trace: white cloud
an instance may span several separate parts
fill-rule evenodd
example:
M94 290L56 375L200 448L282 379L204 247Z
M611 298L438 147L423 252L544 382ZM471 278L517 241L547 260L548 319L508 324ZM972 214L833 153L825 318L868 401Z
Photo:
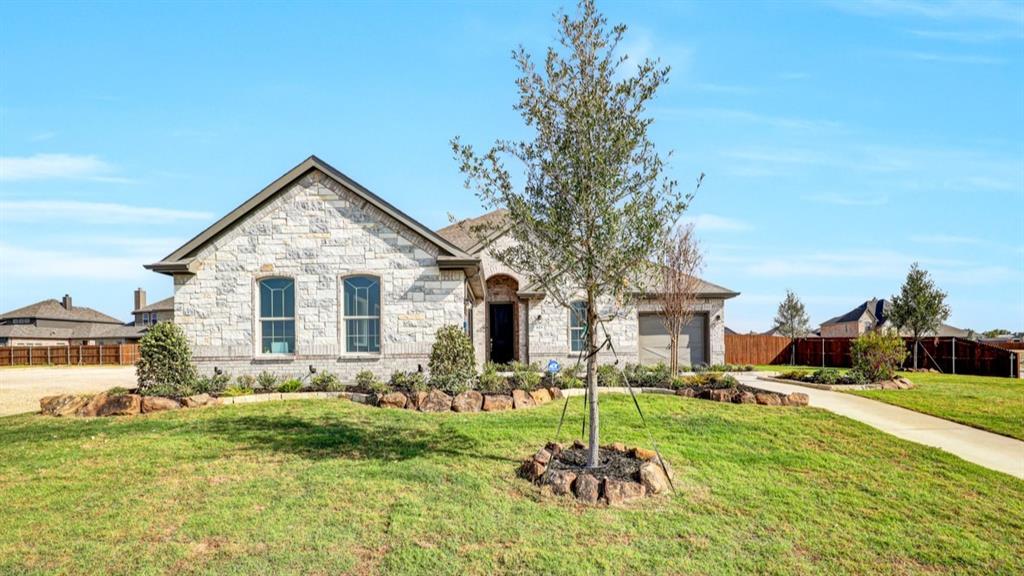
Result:
M77 180L89 180L106 182L125 183L130 180L113 175L114 167L96 156L92 155L50 154L38 154L30 156L0 156L0 181L18 181L64 179Z
M804 200L812 202L842 206L861 207L869 207L882 206L888 204L889 199L886 195L870 196L856 196L834 193L804 196Z
M95 224L148 223L164 221L193 220L208 220L213 217L209 212L191 211L153 207L134 206L116 203L88 202L64 200L49 200L11 201L1 200L0 205L0 220L24 222L63 220Z
M143 259L137 256L106 256L68 250L43 250L12 245L7 243L0 243L0 259L3 263L2 273L5 279L19 279L68 278L109 280L120 279L135 279L147 277L150 273L142 268L143 264L156 259Z
M697 231L740 231L749 230L750 226L746 223L737 219L704 213L690 216L683 216L682 221L686 223L692 223Z

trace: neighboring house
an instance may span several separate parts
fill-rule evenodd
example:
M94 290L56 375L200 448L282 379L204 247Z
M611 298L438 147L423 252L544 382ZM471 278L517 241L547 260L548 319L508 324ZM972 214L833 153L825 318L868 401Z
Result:
M863 303L847 313L833 318L821 324L821 336L826 337L849 337L854 338L873 330L892 331L896 329L889 318L891 303L887 300L874 298ZM936 333L927 336L968 338L971 332L943 324ZM910 335L905 329L901 334L905 336Z
M159 322L169 321L173 321L174 317L174 300L172 296L147 305L147 296L146 291L141 288L136 288L134 295L134 307L133 311L134 319L134 326L147 328Z
M161 261L146 267L174 277L174 322L183 329L193 347L193 357L202 372L218 368L236 374L269 371L294 377L313 368L332 371L347 379L366 368L385 378L391 371L425 369L436 330L445 325L461 325L471 335L478 363L559 359L565 364L577 358L584 333L578 317L529 286L512 270L500 266L463 226L454 225L434 232L319 159L310 157ZM724 359L724 301L737 293L706 282L696 316L682 339L687 353L682 363L721 363ZM666 357L664 328L650 302L608 324L615 347L624 361L654 362ZM500 222L501 212L480 217ZM492 241L499 244L510 240L500 235Z
M141 334L141 330L112 317L87 307L73 306L72 299L68 294L61 300L51 299L38 302L0 315L0 345L15 346L96 345L116 344L137 341Z

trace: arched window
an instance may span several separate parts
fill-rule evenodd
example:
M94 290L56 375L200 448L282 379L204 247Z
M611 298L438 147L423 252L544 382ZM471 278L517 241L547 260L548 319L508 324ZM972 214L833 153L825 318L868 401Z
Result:
M379 278L370 276L354 276L343 279L343 309L345 332L345 352L379 353L380 349L380 301L381 295Z
M260 305L261 343L261 351L265 354L295 354L295 321L294 314L295 306L294 281L289 278L270 278L259 281Z
M584 301L575 301L570 304L569 321L569 331L571 351L578 352L585 349L586 337L587 303Z

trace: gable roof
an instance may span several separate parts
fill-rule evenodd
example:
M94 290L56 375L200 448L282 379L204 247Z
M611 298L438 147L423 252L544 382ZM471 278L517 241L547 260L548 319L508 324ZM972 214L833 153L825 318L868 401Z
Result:
M70 310L66 309L61 302L55 299L48 299L4 313L0 316L0 320L15 318L33 318L81 322L92 322L108 324L124 324L121 320L107 315L88 307L71 306Z
M476 217L464 219L438 230L436 233L469 254L476 254L485 248L489 241L500 235L504 231L508 211L504 209L497 209ZM479 233L488 229L487 237L482 241L479 237Z
M156 311L173 311L174 307L174 297L172 296L167 298L157 301L140 308L133 311L133 313Z
M458 247L367 189L341 172L315 156L311 156L290 170L159 262L145 265L145 268L167 274L194 272L194 259L199 250L264 204L273 199L276 195L314 170L319 171L356 196L361 198L407 227L440 250L439 261L448 261L454 264L470 264L476 260Z
M822 323L822 326L834 324L858 321L866 312L870 313L874 319L876 325L884 324L888 317L888 311L891 305L886 299L873 299L866 301L853 309L841 315L832 318Z

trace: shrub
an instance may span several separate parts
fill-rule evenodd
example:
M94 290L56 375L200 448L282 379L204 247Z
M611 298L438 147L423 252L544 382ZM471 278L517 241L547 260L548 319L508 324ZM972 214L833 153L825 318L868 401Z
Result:
M150 328L140 341L140 357L136 365L136 371L140 392L145 395L154 395L153 389L158 386L163 395L178 397L190 395L196 379L196 373L192 362L191 351L183 331L178 325L168 322L161 322Z
M246 388L253 391L256 387L257 382L256 378L250 375L241 375L235 378L235 387Z
M156 384L147 387L142 394L149 396L154 396L172 398L178 398L191 395L191 389L187 390L183 390L176 386L168 384Z
M598 385L604 387L618 387L623 385L622 374L616 366L612 364L605 364L597 367L597 377Z
M296 378L292 378L284 381L279 384L276 389L277 392L286 393L290 393L299 391L303 387L302 381Z
M676 389L684 388L689 386L689 378L692 378L692 376L683 376L677 375L672 378L670 385L671 388Z
M196 380L192 393L195 394L202 394L219 395L227 388L231 381L231 376L226 374L215 374L208 377L202 377Z
M106 392L107 396L116 397L125 396L130 392L126 388L118 386L110 389Z
M407 372L401 371L394 371L390 378L390 384L392 388L402 390L414 392L426 391L428 387L425 376L422 372L414 371Z
M338 376L328 371L315 373L310 380L310 387L316 391L323 391L334 392L342 390L344 388Z
M810 376L811 372L806 371L802 370L792 370L783 372L778 375L779 378L786 379L801 381L808 381L808 377Z
M841 375L840 371L834 368L822 368L814 371L809 377L810 381L817 383L828 385L833 385L838 383Z
M372 371L368 370L362 370L356 374L355 381L357 386L362 389L371 389L374 383L378 382L378 380Z
M498 373L498 367L494 364L490 362L485 364L483 371L478 378L478 384L477 388L482 392L489 393L495 393L505 391L508 386L507 379Z
M540 384L543 378L541 373L528 367L516 369L512 375L513 387L527 391L531 391L537 388Z
M683 387L720 389L735 388L739 383L735 378L728 374L717 372L705 372L690 376L682 377Z
M875 382L892 379L895 375L898 368L907 357L906 345L903 340L898 334L881 331L871 331L862 335L853 341L851 348L853 371L857 372L870 382Z
M429 360L429 367L431 383L435 386L449 393L456 393L466 390L475 377L475 360L472 342L462 329L455 325L447 325L439 329L436 333Z
M564 389L583 388L584 384L583 380L575 376L570 375L566 376L560 377L558 383L558 387Z
M236 385L227 386L220 395L227 397L234 397L241 396L250 395L254 393L253 388L245 386Z
M259 388L268 391L276 390L279 382L278 377L267 371L262 371L256 378L256 382Z

